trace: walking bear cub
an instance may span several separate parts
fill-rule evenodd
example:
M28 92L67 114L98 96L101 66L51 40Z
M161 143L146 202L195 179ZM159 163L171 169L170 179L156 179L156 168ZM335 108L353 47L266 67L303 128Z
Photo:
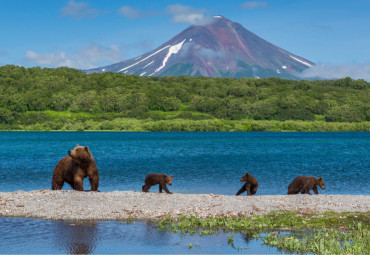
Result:
M89 177L91 187L91 191L97 191L99 184L99 178L98 169L96 165L95 161L92 155L87 146L85 147L77 145L74 149L69 151L69 155L61 159L58 163L54 170L52 180L52 190L61 190L65 181L75 190L84 191L83 180L85 177Z
M293 181L288 187L288 191L287 193L288 195L301 193L302 194L307 194L311 195L310 190L311 189L313 190L315 194L319 194L318 191L317 184L321 189L325 189L325 185L322 177L318 178L317 178L313 176L297 176Z
M152 174L148 174L145 178L145 185L142 186L142 192L148 192L152 185L153 186L159 184L159 192L162 193L162 189L164 189L166 193L171 194L173 193L169 191L166 185L167 184L172 185L173 176L169 176L164 174L158 174L150 173Z
M256 194L258 187L258 183L255 177L246 172L242 177L240 180L241 182L245 182L245 183L236 194L236 196L238 196L242 193L246 191L248 196Z

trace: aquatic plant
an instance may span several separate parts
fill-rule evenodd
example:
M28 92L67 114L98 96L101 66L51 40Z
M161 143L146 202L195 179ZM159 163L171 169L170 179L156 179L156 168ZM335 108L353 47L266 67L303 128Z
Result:
M362 224L360 222L348 231L330 229L322 229L317 232L303 232L299 233L295 232L291 232L287 235L281 234L274 235L270 234L263 239L264 244L271 247L276 247L280 251L291 253L303 253L326 254L337 254L341 253L346 254L370 254L370 233L368 228L361 228Z
M369 231L370 219L370 212L360 213L349 212L345 213L326 212L324 213L310 213L304 214L296 212L286 211L275 211L265 215L255 215L248 217L212 217L205 219L201 219L194 216L181 216L176 219L167 216L157 222L157 227L164 230L175 232L188 233L192 235L197 234L200 236L207 235L211 235L221 230L224 232L233 232L233 234L228 235L227 242L233 248L240 250L240 245L236 248L234 241L234 233L247 232L250 239L262 239L264 244L268 246L275 247L286 252L302 253L329 254L337 253L366 254L370 254L370 235ZM267 232L271 233L264 237L259 234ZM277 231L275 230L284 230L284 232Z

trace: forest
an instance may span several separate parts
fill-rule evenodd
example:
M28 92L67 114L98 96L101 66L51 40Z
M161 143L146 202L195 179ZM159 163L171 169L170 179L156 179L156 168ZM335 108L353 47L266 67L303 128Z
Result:
M43 68L37 67L27 68L10 65L0 67L0 130L75 130L80 131L91 130L138 131L317 131L370 131L370 84L364 80L354 80L350 78L331 80L302 81L274 78L259 79L249 78L217 78L181 76L177 77L143 77L113 73L101 73L87 74L78 70L64 67L58 68Z

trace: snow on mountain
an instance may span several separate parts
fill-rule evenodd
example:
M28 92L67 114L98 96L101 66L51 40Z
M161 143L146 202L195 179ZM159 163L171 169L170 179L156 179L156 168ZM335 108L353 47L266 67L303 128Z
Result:
M138 57L100 68L86 70L87 73L100 72L114 72L144 76L177 76L181 75L198 76L225 77L262 77L270 77L295 78L297 74L314 65L312 62L282 49L268 42L249 31L239 24L221 16L214 16L214 22L210 24L199 26L192 25L156 49Z

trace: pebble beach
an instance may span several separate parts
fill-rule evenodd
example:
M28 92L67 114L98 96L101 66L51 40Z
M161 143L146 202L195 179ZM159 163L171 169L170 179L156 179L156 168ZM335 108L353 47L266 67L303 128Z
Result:
M202 218L213 217L224 217L247 216L258 214L266 214L272 211L280 210L287 211L297 211L303 213L323 212L327 211L340 212L365 212L370 211L370 196L362 195L294 195L232 196L212 194L184 194L146 193L131 191L94 192L62 191L39 190L31 191L0 192L0 217L25 217L55 220L154 220L167 216L176 217L180 215L192 215Z

